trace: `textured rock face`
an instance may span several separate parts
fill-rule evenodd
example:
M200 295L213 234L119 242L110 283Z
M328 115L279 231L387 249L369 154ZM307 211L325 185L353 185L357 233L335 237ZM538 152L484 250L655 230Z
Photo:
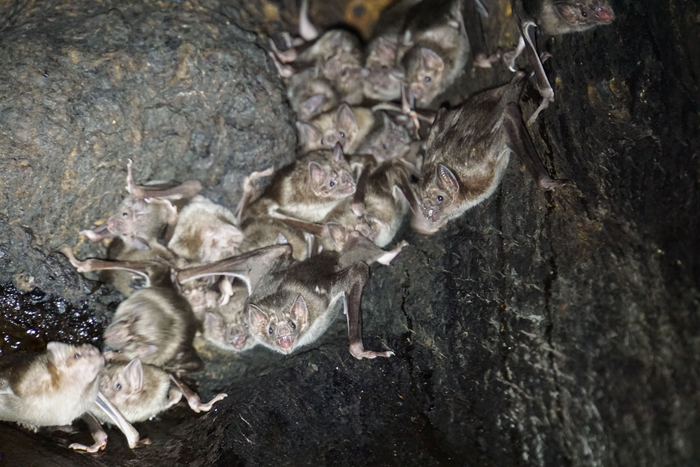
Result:
M46 265L48 253L64 243L76 245L79 231L110 215L125 196L126 158L133 158L137 183L153 179L182 181L193 178L203 182L205 195L228 206L236 206L246 171L282 166L293 160L296 138L281 83L255 37L233 25L225 17L197 4L121 2L35 2L0 38L0 94L2 98L0 116L0 236L0 283L14 277L15 285L32 290L21 278L40 289L77 299L60 278L60 269ZM101 252L100 247L83 248L85 254Z
M616 23L584 34L540 39L540 44L555 57L547 63L557 100L529 130L552 175L576 181L577 186L552 193L540 193L514 157L498 193L432 238L422 237L405 228L399 235L412 243L388 268L374 266L362 300L366 347L389 346L397 355L388 360L356 361L349 355L342 321L316 347L284 359L259 349L233 357L204 348L207 370L194 376L204 398L224 389L230 396L208 415L194 415L182 408L137 428L154 441L149 447L130 452L119 432L111 431L106 454L95 457L68 452L55 435L28 433L8 424L0 424L0 454L12 465L33 465L49 456L56 465L322 465L691 466L700 463L697 441L700 431L700 293L700 244L696 241L700 222L700 121L698 5L691 1L644 2L621 0L615 3ZM196 163L205 152L197 152L179 172L172 162L154 162L173 134L169 133L146 151L114 155L105 169L91 158L71 159L66 151L50 197L72 207L84 227L120 200L125 166L113 160L130 154L153 177L199 178L215 193L225 176L210 182ZM37 263L64 224L67 239L78 229L58 219L19 223L7 218L0 241L22 246L27 259L14 256L4 272ZM93 190L101 209L59 196L61 175L74 159L77 188L102 173L99 183L110 187L110 200L99 201L106 190ZM508 81L508 74L500 69L469 71L448 97L455 103L463 95ZM88 152L111 126L90 104L80 129L102 124L88 145L81 129L75 143ZM75 42L90 29L84 15L69 28L70 17L66 11L55 37ZM500 2L487 29L491 44L513 44L503 33L505 2ZM290 125L285 108L260 106L279 115L269 145ZM156 91L165 92L183 51L181 43L169 52L173 68ZM121 16L105 7L97 8L117 32ZM186 13L188 4L170 4L160 17ZM110 79L90 77L89 67L81 86L104 86ZM42 202L32 189L13 180L11 190L2 185L4 196L22 188ZM539 102L533 91L523 97L526 116ZM24 28L38 37L49 37L47 23ZM0 73L20 75L17 58ZM138 118L122 117L124 130L140 123ZM177 134L199 128L193 116ZM51 126L51 113L41 109L39 121ZM14 52L3 37L1 59ZM130 138L119 136L114 143L124 150ZM184 84L171 95L200 89ZM137 35L139 20L124 13ZM45 39L43 47L58 47L60 41ZM205 22L218 18L195 9ZM259 49L260 70L269 70ZM28 77L14 86L34 86ZM22 166L9 164L17 179ZM3 210L19 213L19 207L2 205ZM282 95L276 83L269 98ZM227 131L228 148L238 145ZM216 120L200 130L214 132ZM182 115L165 105L172 119ZM145 101L140 83L133 90ZM209 76L190 71L190 79ZM2 126L20 124L18 116ZM2 157L8 157L4 135ZM152 67L165 60L154 56ZM23 34L16 26L9 36ZM65 264L54 259L58 272Z

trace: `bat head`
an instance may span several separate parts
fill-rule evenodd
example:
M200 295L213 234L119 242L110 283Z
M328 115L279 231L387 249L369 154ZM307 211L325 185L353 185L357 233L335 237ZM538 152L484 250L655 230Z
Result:
M379 163L402 156L406 152L411 141L411 138L406 128L396 123L388 116L386 112L381 112L382 118L382 124L378 129L367 136L363 145L358 151L359 154L366 154L373 155Z
M582 31L600 25L610 24L614 19L614 13L607 0L581 0L577 1L561 1L552 3L558 16L568 25L570 31Z
M413 225L419 232L428 234L435 232L446 223L449 219L452 213L458 206L458 199L460 191L460 184L454 173L444 164L438 163L433 174L425 174L421 179L418 190L417 195L419 199L423 220L416 221Z
M143 388L144 374L142 364L139 358L134 358L126 364L118 362L112 362L107 365L103 371L100 383L100 391L118 408L122 408L140 394Z
M358 123L355 115L351 108L346 104L342 104L336 112L333 124L330 128L326 129L322 136L321 145L328 148L332 148L339 144L343 147L347 147L350 143L354 141L358 134L359 130Z
M325 154L325 160L319 161L311 161L308 165L308 172L310 187L316 196L328 200L338 200L343 199L355 193L356 188L356 184L351 172L350 166L345 159L341 146L337 144L332 151L323 151Z
M85 386L96 379L104 366L104 358L99 350L95 347L91 345L84 345L76 346L55 342L49 342L47 346L47 352L50 360L58 371L60 375L73 383L82 382L81 387Z
M444 77L445 65L443 59L431 49L424 47L415 47L406 54L403 60L406 68L406 83L416 99L417 106L427 106L442 91L442 84Z
M281 307L277 310L270 308L264 311L263 306L248 304L248 316L251 332L260 343L273 350L283 354L289 354L293 352L296 343L301 333L305 331L309 324L308 308L303 296L299 294L291 306Z

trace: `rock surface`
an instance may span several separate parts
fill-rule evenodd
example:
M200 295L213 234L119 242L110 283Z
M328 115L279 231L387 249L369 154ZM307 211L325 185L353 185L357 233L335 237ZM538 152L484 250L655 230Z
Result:
M324 465L691 466L700 464L700 361L700 217L700 32L698 3L688 1L642 2L618 0L614 25L578 35L539 39L541 46L555 57L546 64L557 98L530 132L552 175L576 181L577 188L541 193L514 157L497 194L431 238L419 236L405 227L399 235L412 243L389 267L373 267L363 298L364 338L367 348L392 347L395 358L356 362L350 355L341 319L317 346L284 359L259 349L234 357L203 348L207 369L193 376L204 399L223 389L230 394L213 413L195 415L184 407L137 427L154 444L131 452L120 434L112 429L106 453L88 457L64 449L76 436L32 434L9 424L0 424L0 460L12 465L33 465L48 458L59 466L138 466ZM250 38L220 18L218 11L248 11L237 3L209 9L185 4L133 4L119 13L104 3L92 3L93 14L70 15L79 8L39 9L1 34L0 86L16 100L25 97L29 111L3 98L1 150L10 185L3 180L2 275L27 270L44 290L52 291L48 274L61 275L66 263L54 258L54 269L42 274L41 257L76 232L120 200L125 156L134 157L143 177L200 178L211 192L232 203L226 183L254 168L274 147L282 155L294 145L288 114L269 63ZM210 31L206 23L256 51L238 63L256 69L223 104L213 97L207 103L221 110L190 110L185 117L176 95L201 90L210 75L188 67L225 68L221 50L208 54L191 38L166 48L168 34L183 34ZM271 134L270 140L238 131L239 100L256 73L269 78L267 101L261 98L254 114L270 117L254 134ZM140 71L147 61L160 70L160 86L142 89L145 72L120 72L130 87L112 101L81 99L82 89L114 88L110 76L123 66ZM491 70L468 70L449 100L508 81L502 67ZM487 26L492 47L512 45L513 30L504 1ZM74 80L47 78L12 48L20 44ZM258 151L261 143L270 145L253 159L227 158L237 146ZM42 301L5 289L6 303ZM49 103L47 95L73 96L74 107ZM43 161L44 148L60 147L58 164ZM526 116L539 103L533 90L523 96ZM84 314L107 301L107 292L95 293ZM141 33L151 20L167 26L160 34ZM71 66L70 47L89 60ZM168 85L181 63L187 77ZM109 137L113 116L117 116L120 134ZM5 316L20 317L20 306L8 306ZM98 38L103 48L78 45ZM223 163L202 167L209 156ZM184 63L184 43L194 45ZM134 111L128 104L136 99L143 103ZM104 40L108 23L113 40ZM200 22L183 20L193 14Z

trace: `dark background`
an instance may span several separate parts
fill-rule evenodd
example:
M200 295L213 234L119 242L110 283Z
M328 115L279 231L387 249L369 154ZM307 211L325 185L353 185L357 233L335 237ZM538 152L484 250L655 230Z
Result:
M194 414L182 403L158 420L136 425L154 444L130 452L121 433L110 429L107 450L94 456L68 451L71 441L89 442L87 427L76 422L80 434L31 433L12 424L0 423L0 465L116 466L239 465L699 466L700 228L700 4L689 0L644 1L614 0L615 23L577 35L539 38L540 47L554 56L545 64L557 98L529 131L551 175L574 180L577 187L542 193L514 157L497 193L431 238L415 234L406 225L398 236L412 244L388 267L374 266L363 297L364 341L368 348L390 347L397 355L389 359L356 361L349 353L342 319L314 346L287 358L259 349L235 356L200 347L207 369L188 378L205 399L222 390L230 395L209 414ZM137 181L197 178L204 184L207 197L235 207L244 175L271 165L280 167L294 159L295 133L283 86L266 54L266 34L295 29L295 1L28 1L0 1L0 276L1 292L0 354L41 349L49 340L98 343L119 295L77 275L55 249L63 243L78 244L77 232L108 216L122 200L127 156L134 158ZM311 1L312 19L323 28L345 20L368 32L382 2ZM500 63L492 70L468 69L443 99L455 104L473 92L507 82L510 75ZM505 50L515 44L515 30L507 0L488 3L492 14L485 26L488 48ZM539 100L532 87L523 96L524 115L531 114ZM78 257L104 255L102 245L80 245Z

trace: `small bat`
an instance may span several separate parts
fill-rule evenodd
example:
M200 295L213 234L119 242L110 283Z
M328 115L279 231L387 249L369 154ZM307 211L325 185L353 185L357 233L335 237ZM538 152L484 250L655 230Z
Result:
M170 264L154 261L109 261L93 259L78 261L68 246L63 246L60 250L79 272L96 271L109 269L126 270L143 276L146 281L146 287L136 291L120 304L115 313L111 323L105 331L104 338L106 344L130 358L139 357L143 362L179 371L196 371L203 366L192 345L198 326L191 306L172 281L172 269Z
M393 351L371 351L364 348L361 337L361 320L360 301L362 290L368 278L368 265L363 262L347 264L339 253L325 251L302 262L291 261L289 257L266 275L253 290L247 302L248 320L251 333L258 343L276 352L287 354L313 342L325 332L337 315L336 306L340 301L347 317L351 353L356 359L393 356Z
M127 190L130 196L125 199L116 213L96 229L80 231L80 235L84 235L90 242L98 242L104 239L119 236L129 245L140 250L148 250L151 244L163 238L166 245L177 222L177 211L170 201L193 198L202 188L201 183L191 180L177 186L166 184L139 186L133 182L132 162L130 158L127 167Z
M538 27L547 35L557 35L584 31L597 26L610 24L614 19L614 11L607 0L513 0L513 7L518 23L520 34L519 43L515 50L504 55L504 60L511 70L515 71L515 60L523 50L527 49L529 61L535 73L537 87L543 99L540 105L529 119L528 124L533 123L541 112L554 100L554 93L545 72L535 44L534 28Z
M368 71L368 75L363 82L363 93L366 98L379 101L391 101L399 98L401 94L401 85L402 81L405 77L405 73L402 67L397 64L397 43L390 41L386 36L380 36L373 39L368 45L367 56L365 60L365 67ZM394 41L398 40L394 37Z
M362 142L365 137L374 126L375 120L372 110L360 107L351 107L345 103L335 109L318 116L310 122L297 122L302 148L305 152L323 148L333 148L336 144L340 144L345 154L353 154Z
M372 155L378 163L400 157L407 153L411 148L410 144L412 140L407 129L404 126L394 122L386 112L380 112L381 118L376 120L374 127L367 135L357 151L357 154Z
M355 192L356 185L340 144L335 146L333 150L317 150L309 153L294 163L282 169L276 173L272 183L258 200L249 207L251 217L268 216L278 218L293 217L312 222L319 221L342 200Z
M0 362L0 420L17 422L34 430L42 426L63 426L71 424L76 418L81 417L87 422L95 442L92 446L86 446L76 443L70 445L71 449L96 452L105 447L107 437L97 421L87 413L96 407L104 407L105 413L126 435L131 448L135 447L139 441L139 435L109 403L99 391L100 373L105 363L104 358L98 349L90 345L75 346L51 341L47 346L47 351L41 354L6 357Z
M220 205L216 204L200 195L196 195L180 213L178 222L171 239L168 244L168 249L190 263L209 263L235 255L243 239L243 234L237 226L238 221L232 212Z
M412 224L417 231L426 234L435 233L450 220L460 216L467 210L488 198L496 189L507 166L511 151L519 156L542 189L552 189L564 185L566 181L552 179L542 164L522 120L518 99L524 83L525 73L518 72L511 82L501 87L474 95L461 106L453 110L441 109L431 130L427 144L426 155L415 197L408 196L414 212Z
M201 402L199 396L177 378L165 371L153 365L144 364L137 358L129 359L117 354L108 353L108 362L103 370L100 385L100 390L109 401L124 415L125 419L132 423L143 421L149 419L166 410L179 402L184 394L191 409L198 413L211 410L214 403L225 398L226 394L218 394L209 402L205 404ZM111 422L110 418L101 410L93 409L91 413L102 422ZM173 381L177 387L172 387Z
M256 342L251 338L245 310L245 305L248 295L246 288L236 280L233 285L234 291L230 301L226 304L205 310L202 325L202 337L217 347L227 351L240 352L247 350L255 346Z
M311 120L317 116L334 108L339 105L339 97L332 83L324 77L316 67L305 70L290 77L287 89L287 96L291 106L299 119L303 121L307 121Z
M421 107L429 106L434 99L451 85L462 71L467 61L470 49L461 10L461 2L457 0L439 0L437 1L424 1L415 6L408 12L406 22L400 38L398 57L405 71L405 82L416 100L417 105Z

